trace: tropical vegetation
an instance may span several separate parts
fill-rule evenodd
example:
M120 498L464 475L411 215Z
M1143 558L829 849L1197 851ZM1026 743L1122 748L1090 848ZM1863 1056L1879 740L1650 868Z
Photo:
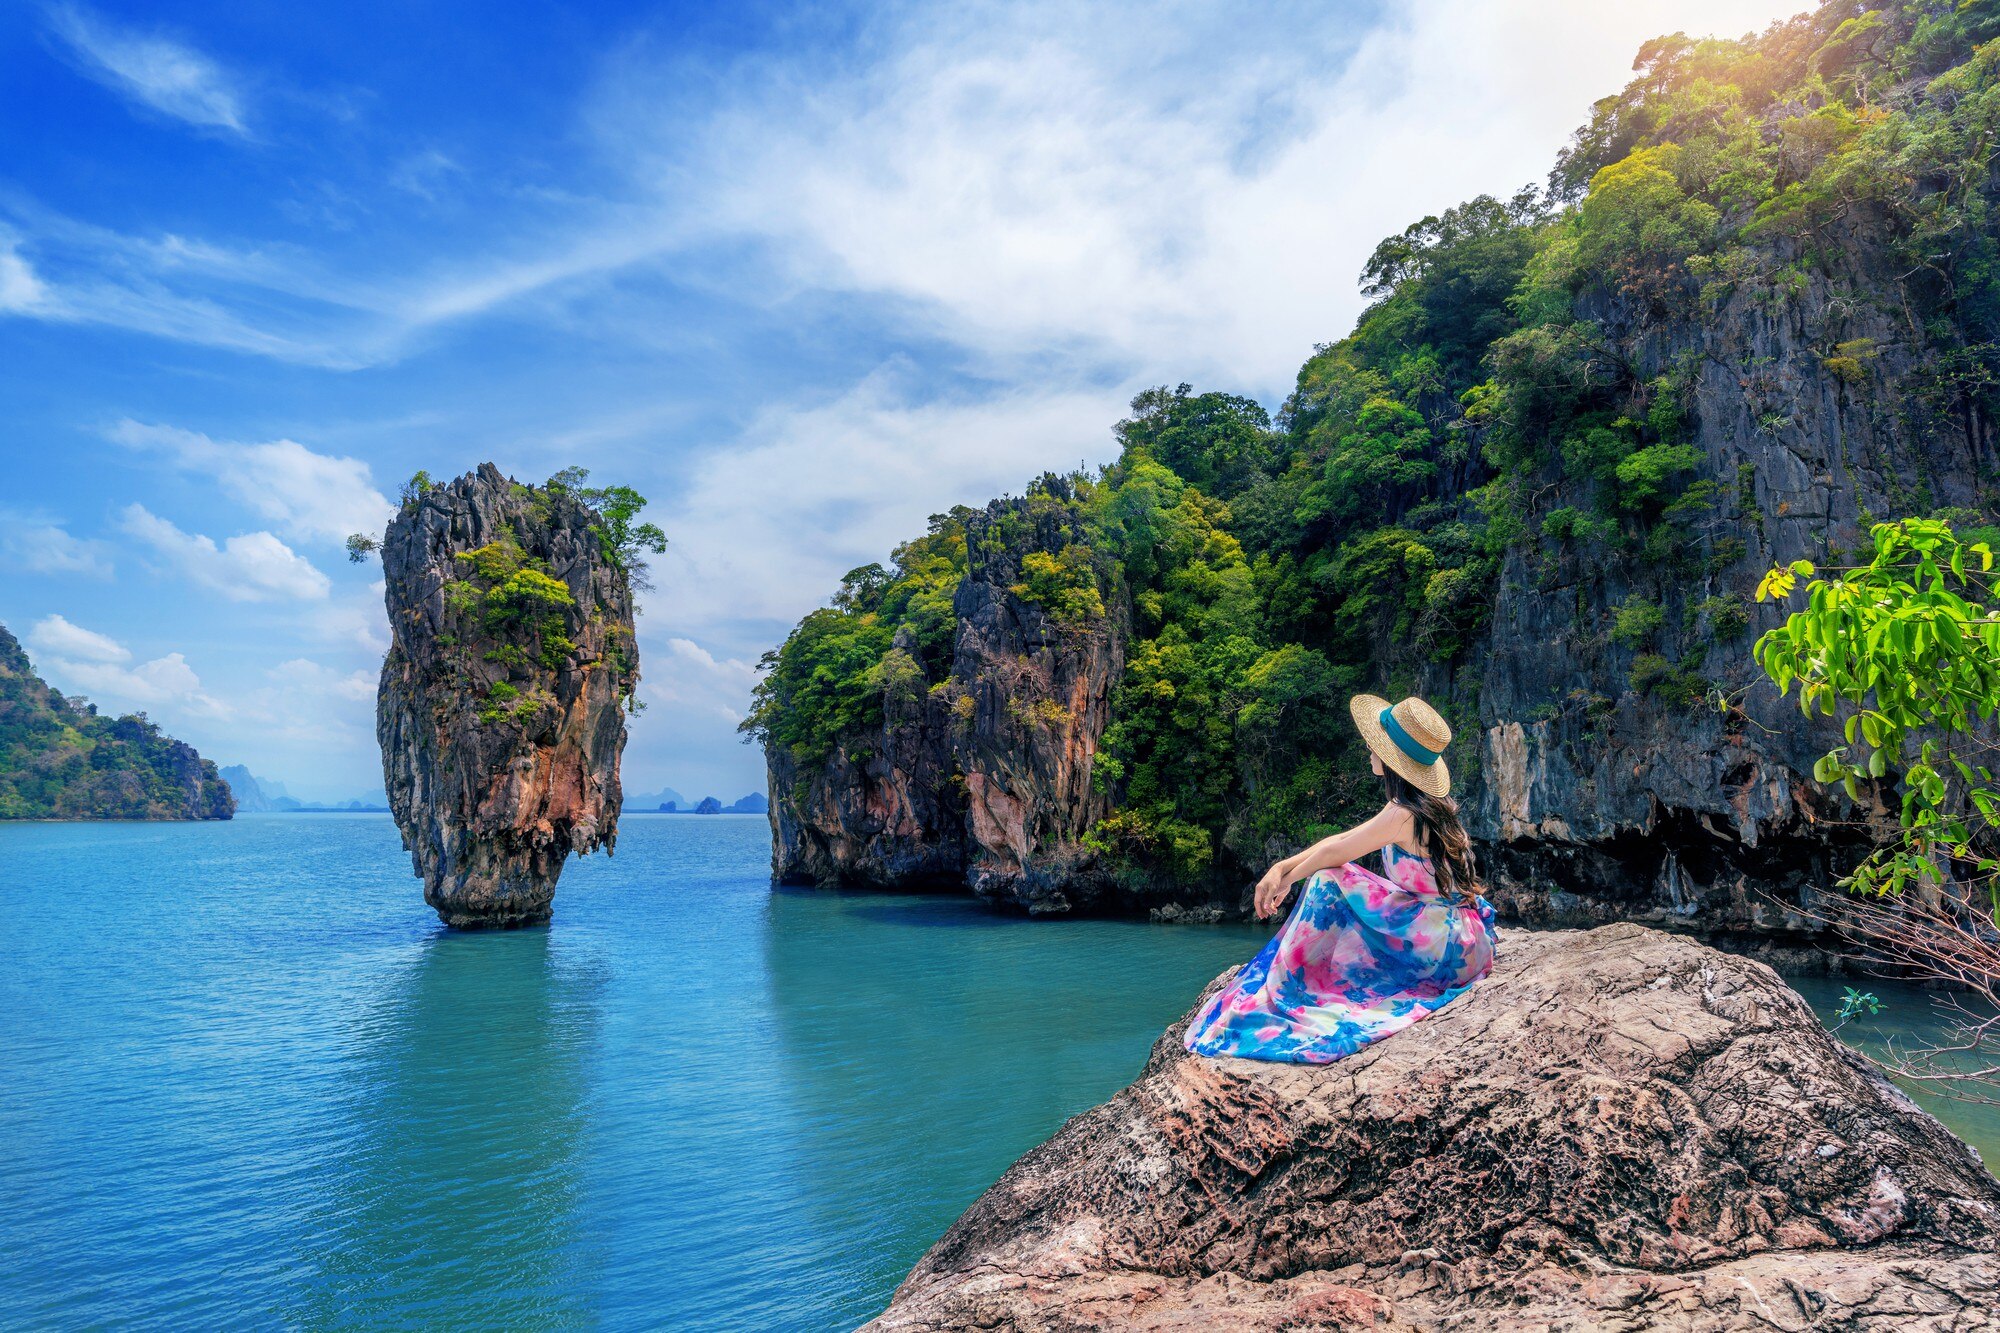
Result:
M1183 385L1142 392L1115 430L1118 458L1103 469L1037 482L1028 502L1072 505L1085 521L1081 549L1038 553L1014 593L1075 624L1129 612L1132 641L1096 772L1117 806L1091 838L1115 865L1185 879L1261 861L1271 838L1308 839L1375 797L1339 702L1355 690L1424 687L1468 737L1482 687L1480 655L1499 579L1552 579L1565 568L1632 592L1586 626L1629 665L1613 689L1665 710L1726 705L1714 663L1744 659L1750 590L1720 581L1746 557L1740 526L1760 523L1754 468L1712 463L1697 441L1701 354L1650 331L1698 328L1726 309L1778 318L1797 304L1852 303L1889 311L1908 346L1910 407L1950 429L1994 419L2000 393L2000 258L1993 219L1991 158L2000 135L2000 1L1836 2L1743 40L1660 38L1641 50L1630 85L1598 103L1543 187L1467 201L1381 242L1361 273L1371 304L1348 336L1314 350L1275 415L1250 398ZM950 595L966 571L966 512L957 510L881 565L860 568L770 656L745 731L811 765L881 724L884 693L919 659L934 682L950 645ZM1889 351L1866 338L1819 348L1820 366L1841 391L1863 391ZM1601 717L1615 700L1587 690L1540 706ZM1902 512L1927 515L1936 507L1919 483L1903 496ZM1774 398L1756 428L1780 430L1787 419ZM1881 261L1859 278L1855 253Z
M166 734L142 713L110 718L84 699L65 696L38 677L20 643L0 625L0 819L228 819L234 812L234 798L212 762Z

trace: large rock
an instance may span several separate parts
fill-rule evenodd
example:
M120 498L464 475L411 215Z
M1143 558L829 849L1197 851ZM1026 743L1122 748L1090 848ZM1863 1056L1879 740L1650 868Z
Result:
M619 763L625 736L624 708L639 678L628 573L607 552L592 511L562 488L520 486L489 464L406 504L389 526L382 550L392 642L383 667L378 704L378 730L389 802L431 904L449 926L528 926L545 920L567 855L613 848L621 802Z
M1691 365L1690 423L1713 501L1675 560L1617 560L1551 543L1517 543L1502 567L1489 640L1470 671L1434 672L1425 687L1456 694L1479 723L1465 759L1467 820L1489 867L1489 897L1508 918L1550 927L1636 919L1764 950L1785 963L1807 964L1841 909L1836 880L1895 826L1877 791L1858 807L1810 780L1814 759L1842 741L1834 719L1805 717L1765 681L1749 649L1794 607L1748 600L1764 570L1802 558L1829 564L1866 545L1869 521L1950 507L1961 516L1976 512L1992 441L1925 407L1941 354L1910 336L1894 294L1900 266L1872 223L1857 222L1835 236L1795 299L1773 303L1746 286L1698 317L1662 317L1635 301L1610 300L1586 310L1639 383ZM1731 702L1726 710L1633 685L1634 666L1642 651L1690 667ZM1622 602L1635 597L1661 608L1658 636L1646 647L1614 642L1606 632ZM1853 339L1872 349L1859 383L1828 371L1828 349ZM1576 487L1555 486L1546 504L1586 503Z
M1078 507L1059 482L1036 496L995 501L967 521L969 568L954 597L956 636L950 669L944 680L928 680L915 656L899 643L901 671L885 674L882 727L865 735L846 736L823 765L801 772L784 745L768 745L774 876L782 882L909 888L960 887L1038 915L1139 905L1119 898L1128 891L1099 871L1082 835L1111 808L1105 794L1090 783L1093 760L1109 718L1111 694L1123 673L1129 614L1115 589L1103 618L1064 624L1010 590L1022 581L1022 563L1031 552L1055 553L1092 542Z
M1339 1063L1320 1067L1191 1057L1180 1047L1186 1016L1163 1035L1139 1080L1020 1160L921 1259L873 1330L1017 1329L1785 1329L1956 1330L1993 1327L2000 1298L2000 1188L1972 1151L1828 1035L1807 1006L1763 964L1627 923L1582 933L1508 934L1493 975L1435 1017Z

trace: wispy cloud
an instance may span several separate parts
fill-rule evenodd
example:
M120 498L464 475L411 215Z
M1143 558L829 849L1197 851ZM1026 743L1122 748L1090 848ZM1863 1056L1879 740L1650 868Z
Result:
M247 135L245 100L235 80L214 61L192 47L168 37L127 28L77 5L61 5L49 11L50 28L76 58L79 68L100 83L153 110L195 126Z
M648 704L661 704L734 727L744 716L759 673L756 663L734 657L720 657L687 637L671 636L656 643L641 642L644 665L642 696Z
M20 254L16 243L4 230L0 230L0 311L21 314L34 314L42 307L46 297L46 289L27 260Z
M106 580L115 572L109 548L102 542L74 537L61 522L38 511L15 511L0 507L0 566L26 572L56 575L71 574Z
M231 537L219 545L209 536L187 532L135 502L121 511L121 528L165 560L170 568L235 601L325 600L332 586L326 576L271 533L262 531Z
M226 493L262 517L276 522L285 534L296 539L339 541L352 532L379 533L393 513L391 503L373 485L369 466L357 458L321 454L291 439L249 444L219 441L194 431L124 419L110 429L110 438L131 448L163 455L180 468L210 478Z

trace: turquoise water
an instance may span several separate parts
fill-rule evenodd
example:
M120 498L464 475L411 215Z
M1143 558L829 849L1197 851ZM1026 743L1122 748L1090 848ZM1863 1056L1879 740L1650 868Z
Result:
M632 817L622 825L617 856L572 862L546 931L448 936L435 923L386 816L249 817L225 824L0 825L7 934L0 998L7 1034L0 1097L0 1327L172 1326L847 1329L876 1313L917 1256L1015 1157L1131 1079L1155 1037L1217 971L1246 956L1267 931L1100 922L1041 923L996 916L963 899L771 892L762 817Z
M221 825L0 825L0 888L9 909L0 1002L7 1033L0 1096L0 1327L569 1327L770 1330L848 1329L876 1312L920 1253L1015 1157L1131 1079L1158 1033L1218 970L1249 955L1265 930L1015 920L953 898L771 892L762 817L630 818L615 856L572 863L546 931L447 936L426 908L385 816L252 817ZM1943 1114L2000 1162L1994 1112L1946 1105ZM1871 1027L1920 1024L1928 1001L1881 987L1893 1008Z

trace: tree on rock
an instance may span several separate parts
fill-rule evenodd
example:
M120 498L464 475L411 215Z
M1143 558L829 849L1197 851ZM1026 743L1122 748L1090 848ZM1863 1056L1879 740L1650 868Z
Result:
M566 857L613 847L622 798L618 768L639 675L632 600L639 550L661 550L666 540L656 527L631 522L644 500L628 490L582 492L577 469L538 487L515 483L489 464L442 486L419 473L380 542L392 639L382 672L376 719L390 804L430 904L451 927L516 926L545 922ZM365 537L349 541L358 559L375 546ZM609 495L612 514L590 503Z

